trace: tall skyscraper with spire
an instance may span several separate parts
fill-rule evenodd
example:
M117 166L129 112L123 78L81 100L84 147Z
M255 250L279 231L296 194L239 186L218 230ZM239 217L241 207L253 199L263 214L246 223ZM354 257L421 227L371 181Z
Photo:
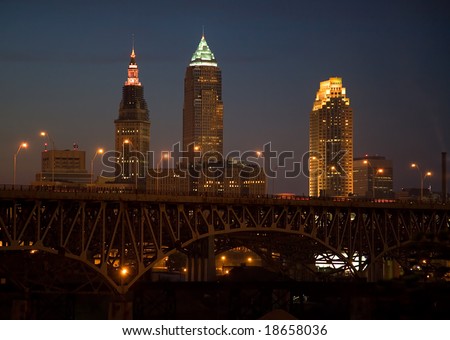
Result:
M216 157L218 161L222 161L223 149L223 112L221 71L218 65L214 55L210 49L203 34L199 44L191 59L190 63L186 70L185 76L183 118L183 146L184 150L193 151L198 151L209 158Z
M309 148L310 153L309 162L309 195L314 197L321 196L347 196L353 192L353 112L350 106L350 100L346 96L346 90L342 85L342 78L333 77L321 82L310 115Z
M264 195L266 191L266 178L264 172L253 163L245 164L236 160L229 160L223 159L223 112L221 71L213 54L209 47L203 34L186 70L185 77L183 116L183 149L188 152L188 159L180 160L175 169L170 169L166 172L159 172L154 176L149 176L147 182L147 189L156 193L202 195L221 196L225 194L238 195Z
M136 56L133 44L128 71L128 76L122 90L122 99L120 103L119 116L115 121L115 149L118 153L116 172L116 181L133 183L137 186L145 176L145 171L147 168L147 154L149 150L150 142L150 124L148 107L144 97L144 88L139 80L139 72L136 60Z

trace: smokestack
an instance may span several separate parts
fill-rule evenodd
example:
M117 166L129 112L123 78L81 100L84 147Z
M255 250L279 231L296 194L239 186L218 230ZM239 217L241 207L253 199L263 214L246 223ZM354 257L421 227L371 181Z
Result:
M446 159L446 152L442 152L442 161L441 159L442 165L442 195L443 203L445 204L447 201L447 182Z

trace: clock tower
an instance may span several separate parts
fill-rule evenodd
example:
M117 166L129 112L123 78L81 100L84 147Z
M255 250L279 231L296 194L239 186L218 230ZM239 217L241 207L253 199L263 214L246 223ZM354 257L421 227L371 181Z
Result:
M144 89L139 79L139 72L136 60L136 56L133 43L128 70L128 75L122 90L122 98L119 109L119 117L114 121L115 125L115 148L117 155L115 177L116 182L127 183L132 183L137 187L145 184L146 170L148 166L148 154L150 143L150 124L148 107L144 97Z

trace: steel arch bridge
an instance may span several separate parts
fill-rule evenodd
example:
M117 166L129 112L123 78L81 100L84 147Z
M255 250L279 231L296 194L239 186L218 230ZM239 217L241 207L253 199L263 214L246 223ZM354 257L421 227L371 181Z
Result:
M214 255L237 245L244 245L256 252L269 262L280 260L289 266L299 260L312 265L319 254L331 254L340 258L347 270L357 277L375 277L376 264L384 257L393 257L401 263L408 254L422 251L449 256L450 205L437 204L417 204L394 202L385 203L344 199L314 199L304 198L288 199L257 197L249 198L183 196L176 197L135 194L84 192L60 192L25 190L0 190L0 272L7 273L25 257L27 265L16 271L12 280L20 281L26 276L32 280L38 280L42 271L53 273L47 280L59 281L58 270L64 270L64 280L74 284L83 276L85 281L82 288L96 290L111 289L124 294L133 284L143 277L161 260L178 251L188 255L188 272L191 280L206 280L208 268L214 260ZM125 269L126 275L120 273Z

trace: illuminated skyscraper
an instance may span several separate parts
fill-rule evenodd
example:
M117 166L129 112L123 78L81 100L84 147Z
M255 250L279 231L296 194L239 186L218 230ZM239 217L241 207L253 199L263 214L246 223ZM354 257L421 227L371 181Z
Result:
M184 150L197 151L208 157L217 157L218 162L222 160L223 148L223 112L221 71L217 64L216 60L207 43L203 34L197 49L192 56L191 61L186 70L185 77L183 119L183 146Z
M138 73L138 67L136 63L136 56L133 45L130 62L128 68L128 77L123 87L118 119L114 120L115 126L115 149L120 155L117 160L116 175L116 181L123 182L138 183L138 179L144 178L147 165L147 152L149 151L150 139L150 127L149 114L146 102L144 98L144 89L139 80Z
M309 196L347 196L353 192L353 112L350 106L349 98L346 97L346 90L342 85L342 78L333 77L328 80L320 82L320 87L317 93L313 108L310 114L310 159Z

